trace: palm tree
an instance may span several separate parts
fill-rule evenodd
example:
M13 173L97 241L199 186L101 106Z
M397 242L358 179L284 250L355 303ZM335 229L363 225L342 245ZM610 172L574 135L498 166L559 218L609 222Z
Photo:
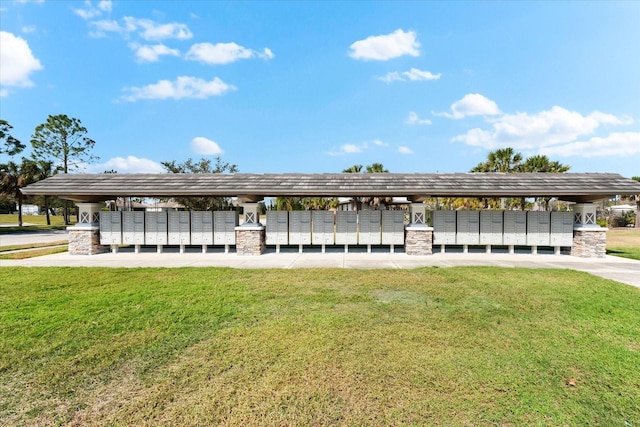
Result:
M343 173L360 173L362 170L363 165L355 165L343 170Z
M520 172L541 173L565 173L570 170L570 166L561 163L557 161L552 161L545 155L534 155L534 156L527 158L525 162L521 164L519 170ZM549 210L551 198L549 197L543 198L545 210ZM522 201L524 207L524 198Z
M635 194L634 197L636 205L635 228L640 228L640 194ZM636 181L640 182L640 176L635 176L631 178Z
M54 166L54 162L49 160L36 160L33 165L34 167L32 173L32 181L35 182L48 178L60 171L60 168ZM43 198L44 209L46 213L46 217L47 225L51 225L50 217L49 198L46 194Z
M0 194L14 198L18 204L18 224L21 228L23 225L22 206L23 202L23 195L20 189L33 181L33 174L35 167L33 160L22 158L22 163L19 165L13 161L0 165Z

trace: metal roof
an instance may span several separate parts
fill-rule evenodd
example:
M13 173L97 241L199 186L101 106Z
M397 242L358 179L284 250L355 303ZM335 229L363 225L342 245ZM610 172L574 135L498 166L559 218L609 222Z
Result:
M622 194L640 194L640 183L617 174L605 173L411 173L348 173L302 174L297 173L265 174L238 173L234 174L165 174L60 174L32 184L21 190L26 195L54 195L77 201L96 201L122 197L229 196L244 197L251 200L259 200L265 197L290 196L406 196L418 200L423 197L556 197L563 200L581 202L593 201Z

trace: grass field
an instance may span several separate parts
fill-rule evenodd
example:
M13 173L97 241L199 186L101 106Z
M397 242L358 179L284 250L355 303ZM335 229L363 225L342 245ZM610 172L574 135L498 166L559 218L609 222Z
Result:
M607 254L619 256L633 259L640 260L640 229L632 228L616 228L608 230L607 234Z
M640 426L640 290L575 271L484 268L432 268L413 270L297 270L0 268L0 425L363 425L563 425Z

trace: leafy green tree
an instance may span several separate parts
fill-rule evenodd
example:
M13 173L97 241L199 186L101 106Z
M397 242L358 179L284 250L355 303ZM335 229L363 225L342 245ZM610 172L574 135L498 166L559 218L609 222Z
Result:
M640 194L635 194L634 197L636 205L635 226L635 228L640 228ZM632 179L638 182L640 182L640 176L633 176Z
M362 172L362 165L355 165L343 170L343 173L358 173Z
M59 168L55 167L53 161L49 160L33 160L33 164L31 165L30 178L31 182L36 182L50 177L59 172ZM42 196L42 205L45 212L47 225L51 225L50 214L50 196Z
M363 203L375 207L379 207L383 203L389 203L393 199L390 197L354 197L353 199L355 202L357 211L361 209ZM366 166L365 171L367 173L388 173L389 171L380 163L375 163ZM361 165L355 165L343 170L343 173L361 173L363 166Z
M54 116L48 115L46 122L36 127L31 140L34 158L38 160L50 160L60 165L60 171L65 174L80 168L81 164L95 161L99 159L90 153L96 142L87 136L88 132L79 119L71 118L63 114ZM65 201L64 219L65 225L69 225L69 203Z
M520 165L518 172L541 173L565 173L570 170L570 166L561 163L557 161L552 161L545 155L535 155L528 158ZM545 210L549 210L550 206L551 196L542 198Z
M24 150L25 146L21 142L10 134L10 133L13 128L6 120L0 118L0 141L2 145L0 147L0 155L5 154L11 156L18 154Z
M17 202L18 208L18 225L23 227L23 218L22 214L23 196L21 189L34 181L34 176L36 169L35 161L23 157L21 164L10 161L0 165L0 193L5 196L11 197Z
M508 148L498 149L489 153L485 162L482 162L472 169L471 172L491 172L510 173L519 171L520 164L522 163L523 158L521 153L517 152L511 147L506 147Z
M523 157L521 153L517 152L511 147L500 149L488 153L487 160L472 168L470 172L491 172L506 173L525 172L562 173L567 172L571 167L556 161L551 161L546 155L535 155L523 161ZM511 207L517 203L513 200L501 198L500 203L501 210L505 208L508 203ZM545 207L548 210L551 198L543 198ZM521 198L520 203L521 209L525 210L525 198ZM490 200L483 199L485 206L490 205Z
M169 161L161 162L161 165L170 173L237 173L238 169L237 165L224 162L220 157L216 157L214 162L210 159L202 158L196 162L190 158L180 164L175 161ZM180 197L173 200L192 210L225 210L231 208L231 199L227 197Z

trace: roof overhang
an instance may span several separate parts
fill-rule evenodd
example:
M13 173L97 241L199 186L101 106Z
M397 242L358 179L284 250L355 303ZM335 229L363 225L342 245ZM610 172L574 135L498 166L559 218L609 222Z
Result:
M24 195L53 195L80 202L94 202L122 197L174 197L207 196L237 197L245 201L257 201L267 197L349 197L364 196L407 197L415 202L430 197L555 197L562 200L577 202L591 202L623 194L640 194L640 183L617 174L601 173L428 173L377 173L299 174L295 173L277 174L164 174L60 174L22 188Z

